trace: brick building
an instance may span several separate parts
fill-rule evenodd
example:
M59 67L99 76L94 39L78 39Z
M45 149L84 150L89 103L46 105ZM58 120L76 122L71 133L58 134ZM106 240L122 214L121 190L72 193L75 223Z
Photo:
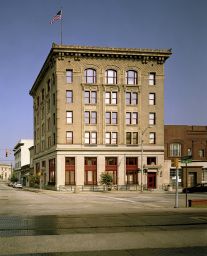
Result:
M58 45L54 44L35 82L30 91L34 105L34 171L42 177L43 185L51 185L58 189L63 187L82 186L89 188L99 185L100 174L106 171L112 175L114 184L121 186L128 184L138 187L142 185L147 188L159 188L164 183L168 183L168 173L164 173L164 97L164 63L171 54L171 50L133 49Z
M172 160L178 157L180 164L180 169L179 173L180 179L180 183L184 188L186 185L186 165L180 161L181 157L186 156L192 156L192 162L187 164L187 171L188 187L207 180L207 126L199 126L177 125L165 125L165 160ZM170 170L170 176L171 182L172 184L175 177L175 168L171 166L169 172Z

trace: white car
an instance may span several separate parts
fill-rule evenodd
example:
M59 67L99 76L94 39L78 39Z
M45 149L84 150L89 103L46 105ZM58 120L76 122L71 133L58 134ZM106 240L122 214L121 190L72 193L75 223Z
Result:
M20 183L14 183L13 186L15 188L23 188L22 184Z

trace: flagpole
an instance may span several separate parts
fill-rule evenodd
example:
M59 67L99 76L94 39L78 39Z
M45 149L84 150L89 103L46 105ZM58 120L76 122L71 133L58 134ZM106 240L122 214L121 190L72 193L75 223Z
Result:
M62 7L61 9L61 18L60 22L61 20L61 25L60 38L61 46L62 44L62 18L63 20L62 13Z

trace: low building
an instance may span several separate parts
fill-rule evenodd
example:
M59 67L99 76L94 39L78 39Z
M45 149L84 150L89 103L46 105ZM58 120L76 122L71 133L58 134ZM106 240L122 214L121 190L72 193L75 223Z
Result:
M29 149L33 146L33 140L31 139L21 139L15 146L13 150L14 152L15 161L14 172L16 175L18 179L22 184L26 185L27 181L27 179L26 177L30 171L30 153Z
M165 134L164 132L165 140L165 160L170 160L173 164L176 159L179 163L179 182L180 186L186 187L186 185L189 187L202 182L207 181L207 126L171 125L165 125ZM175 178L176 166L175 168L172 163L168 171L170 172L170 182L171 184L175 183ZM193 160L186 164L182 161L183 157L188 157Z
M12 172L12 165L10 164L0 163L0 180L4 181L8 181L10 179Z

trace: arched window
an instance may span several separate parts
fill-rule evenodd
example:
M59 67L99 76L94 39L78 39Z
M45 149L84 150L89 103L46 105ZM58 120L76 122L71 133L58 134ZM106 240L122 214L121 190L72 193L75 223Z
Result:
M86 69L84 72L85 83L89 84L93 84L96 83L96 70L92 69Z
M117 71L111 69L107 69L109 70L106 70L105 75L105 80L106 84L117 84Z
M126 70L126 84L133 85L137 84L137 72L132 70L128 70L127 72Z
M180 157L181 155L181 144L179 143L173 143L171 144L170 145L170 157Z

